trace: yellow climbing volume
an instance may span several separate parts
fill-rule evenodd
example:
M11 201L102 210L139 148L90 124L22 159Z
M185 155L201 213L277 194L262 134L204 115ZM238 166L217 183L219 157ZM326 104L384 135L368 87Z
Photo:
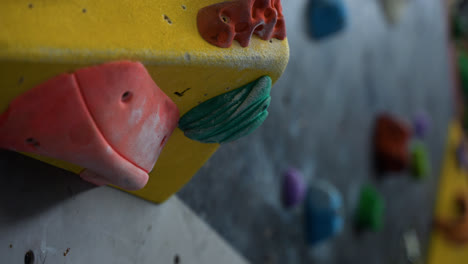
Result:
M164 1L142 0L100 0L51 1L45 0L3 0L0 4L0 113L7 109L9 102L17 96L54 76L87 66L122 59L140 61L144 64L156 83L177 105L182 115L201 102L253 81L261 76L268 75L275 83L288 63L289 51L287 40L282 41L275 39L266 42L253 35L250 47L242 48L236 41L230 49L219 48L208 43L199 36L196 20L198 10L220 0L176 0ZM218 144L204 144L189 139L177 128L166 145L156 165L150 175L150 180L144 189L131 193L154 202L161 202L180 189L218 148ZM77 173L83 168L61 161L37 156L33 157L53 165Z

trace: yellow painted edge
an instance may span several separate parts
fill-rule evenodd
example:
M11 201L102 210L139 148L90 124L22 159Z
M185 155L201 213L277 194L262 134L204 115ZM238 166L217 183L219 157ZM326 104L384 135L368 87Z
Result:
M461 191L468 191L468 172L460 169L457 164L456 149L463 135L463 131L459 122L453 121L449 126L447 143L444 158L437 197L435 213L435 217L441 217L445 219L449 219L454 216L455 209L454 202L456 195ZM438 230L434 229L431 236L431 240L427 262L429 264L464 264L468 263L468 246L459 247L455 246L448 242Z

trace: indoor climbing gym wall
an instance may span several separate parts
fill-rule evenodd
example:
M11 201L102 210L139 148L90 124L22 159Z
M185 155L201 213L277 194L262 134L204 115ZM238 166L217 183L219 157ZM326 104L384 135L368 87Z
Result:
M1 0L0 11L0 263L180 263L349 264L359 263L418 264L466 263L468 259L468 147L466 106L468 101L468 0L141 0L61 1L41 0Z

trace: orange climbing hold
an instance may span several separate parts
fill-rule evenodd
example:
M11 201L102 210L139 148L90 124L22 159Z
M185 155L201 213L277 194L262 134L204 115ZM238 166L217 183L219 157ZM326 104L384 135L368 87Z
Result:
M128 190L142 189L148 181L148 174L152 169L162 149L178 123L179 113L176 105L157 86L141 63L122 61L81 69L71 74L61 74L30 90L13 101L7 111L0 116L0 148L32 153L66 161L86 168L81 175L83 179L99 185L113 184Z
M233 40L237 40L242 47L248 47L252 34L258 35L261 39L266 40L273 38L284 40L286 36L286 29L280 0L236 0L229 2L225 2L212 5L199 10L197 19L198 29L202 37L208 42L219 47L227 48L232 45Z

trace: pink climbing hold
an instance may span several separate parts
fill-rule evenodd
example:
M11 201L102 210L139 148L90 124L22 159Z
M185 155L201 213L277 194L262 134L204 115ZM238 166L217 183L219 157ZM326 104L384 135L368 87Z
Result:
M177 107L166 94L160 90L142 64L137 62L121 61L80 69L74 73L59 75L35 87L12 101L7 111L0 116L0 148L32 153L66 161L86 168L81 174L82 178L97 185L112 184L128 190L142 189L148 181L148 174L152 169L158 158L162 149L178 123L179 113Z

